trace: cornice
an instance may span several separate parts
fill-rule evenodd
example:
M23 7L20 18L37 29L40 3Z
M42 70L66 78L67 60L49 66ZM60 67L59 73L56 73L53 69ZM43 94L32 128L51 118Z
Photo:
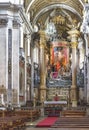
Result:
M17 20L17 17L21 17L22 21L24 22L26 26L29 31L29 33L33 33L33 29L29 21L28 20L27 15L26 17L25 11L21 5L16 5L18 4L14 5L16 4L11 4L10 2L4 3L5 2L1 3L0 4L0 10L4 10L2 11L6 10L7 11L17 12L20 14L17 16L14 16L15 18L16 17ZM12 17L11 15L10 17L7 12L5 12L4 17L10 18L9 17L13 19L13 15ZM4 16L2 15L4 14L0 14L0 17Z
M28 29L31 34L33 33L33 29L31 23L29 21L23 8L20 8L19 13L23 21L26 25Z
M18 11L21 6L20 5L16 5L9 2L5 2L7 3L4 2L2 3L0 3L0 10L4 9L2 10L6 9L4 10L11 10Z

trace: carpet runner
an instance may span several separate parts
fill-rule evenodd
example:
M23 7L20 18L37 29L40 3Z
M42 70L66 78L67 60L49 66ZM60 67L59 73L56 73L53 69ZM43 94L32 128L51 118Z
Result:
M48 117L38 123L36 126L37 127L50 127L57 121L58 117Z

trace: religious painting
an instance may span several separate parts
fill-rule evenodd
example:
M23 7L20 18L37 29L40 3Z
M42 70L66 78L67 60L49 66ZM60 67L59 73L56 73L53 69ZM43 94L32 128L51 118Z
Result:
M70 49L66 41L63 41L59 42L53 42L51 43L50 54L50 63L47 67L47 79L46 81L47 87L60 87L71 86L72 82L71 63L70 55L71 57L70 53L69 55Z
M69 63L69 49L67 45L68 44L64 42L60 42L58 43L53 43L52 52L52 71L55 73L53 73L55 78L56 76L57 78L58 74L62 75L66 74L64 73L68 71Z

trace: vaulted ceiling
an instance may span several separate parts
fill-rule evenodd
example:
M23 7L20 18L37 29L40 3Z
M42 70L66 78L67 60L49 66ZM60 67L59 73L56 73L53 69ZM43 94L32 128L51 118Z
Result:
M65 31L69 29L76 24L77 27L78 23L82 24L81 23L83 18L83 12L85 1L83 0L25 0L25 9L26 13L30 13L30 21L33 27L34 24L39 24L43 26L44 29L45 27L45 25L50 17L56 22L56 27L64 33L65 33ZM59 21L58 20L59 24L57 22L58 18L62 18L60 19L64 22L62 24L60 20Z
M25 0L25 4L26 12L30 12L31 13L31 17L34 17L31 19L38 19L36 18L41 17L39 16L45 13L48 12L50 13L50 9L51 10L55 8L62 8L70 11L81 18L83 12L84 0Z

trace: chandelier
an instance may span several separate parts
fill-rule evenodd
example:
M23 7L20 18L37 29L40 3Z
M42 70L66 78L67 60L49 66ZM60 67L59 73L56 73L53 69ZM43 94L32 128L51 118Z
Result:
M50 20L51 21L47 23L47 26L45 31L46 35L50 36L55 35L57 31L56 30L55 24Z

